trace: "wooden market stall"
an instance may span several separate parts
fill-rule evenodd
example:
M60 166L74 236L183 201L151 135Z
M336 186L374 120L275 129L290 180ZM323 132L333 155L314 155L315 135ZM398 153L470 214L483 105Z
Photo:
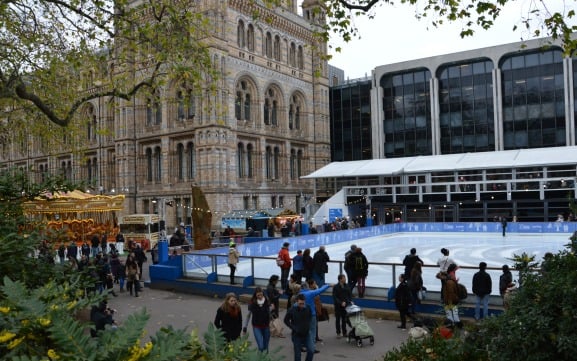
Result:
M113 241L118 231L117 212L123 210L125 195L112 196L96 195L75 190L68 192L47 193L23 204L24 213L33 221L45 223L48 230L61 232L70 241L75 241L79 246L84 240L89 241L93 235L101 236L106 233L108 240Z

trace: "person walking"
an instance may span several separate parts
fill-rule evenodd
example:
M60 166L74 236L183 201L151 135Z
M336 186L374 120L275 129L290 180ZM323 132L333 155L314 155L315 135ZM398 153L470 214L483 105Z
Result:
M347 283L347 277L343 274L338 275L338 282L333 288L333 298L334 306L335 322L337 338L341 338L343 336L347 337L347 322L348 320L346 311L346 307L352 303L352 293Z
M269 301L271 305L271 314L272 318L279 318L279 302L280 296L282 293L282 289L280 292L276 287L279 280L279 275L271 275L269 279L268 284L266 290L266 294Z
M406 330L406 319L409 314L409 309L411 305L411 297L410 292L407 281L404 274L400 274L398 278L399 282L396 288L395 295L395 306L399 312L401 324L396 327L402 330Z
M361 247L357 247L352 255L348 258L349 266L352 270L352 272L355 282L351 288L351 292L356 284L357 289L358 297L363 299L365 292L365 281L368 274L368 269L369 265L367 259L363 253Z
M325 285L325 274L328 273L328 263L331 259L325 249L325 246L320 246L318 251L314 253L313 260L314 265L313 268L313 278L319 287Z
M138 292L140 291L139 272L140 274L138 264L134 258L132 254L129 254L125 262L125 273L127 280L127 288L131 296L133 295L133 288L135 297L139 297Z
M147 258L140 244L138 242L135 249L134 250L134 258L138 265L139 271L139 280L142 280L143 264L143 263L147 262Z
M290 242L284 242L278 254L277 259L277 264L280 268L281 273L280 277L281 285L281 290L286 291L288 284L288 279L292 265L289 250Z
M299 294L297 297L296 304L291 307L284 317L284 322L291 331L291 337L293 345L294 361L301 361L301 353L303 348L306 348L306 356L305 361L312 361L314 356L314 344L310 335L311 331L310 326L313 319L312 308L306 303L304 294Z
M243 334L247 334L247 327L252 318L252 323L253 334L259 351L266 353L268 353L270 338L271 335L270 330L270 302L266 297L262 288L256 287L248 307L248 313L243 325Z
M411 275L411 271L413 267L416 262L420 262L422 266L424 263L419 257L415 248L411 248L410 253L410 254L406 255L403 261L403 265L405 266L405 272L404 270L405 279L410 279Z
M318 287L313 278L306 282L308 283L308 289L301 289L300 294L304 295L306 303L311 309L312 315L312 319L310 325L310 332L309 336L313 345L317 341L322 341L318 336L318 331L317 324L318 326L315 298L321 294L329 288L328 284ZM313 353L318 353L318 350L314 349Z
M228 265L230 269L230 284L233 285L235 284L235 276L236 266L239 261L240 254L236 248L236 243L233 242L235 241L231 241L229 245L228 261Z
M480 309L482 303L483 306L483 314L482 318L488 317L488 305L490 296L492 289L492 281L490 275L486 272L487 264L484 262L480 262L479 267L479 271L474 274L472 282L472 290L476 297L475 312L474 317L478 322L481 318Z
M227 293L225 299L217 311L214 321L214 325L219 329L223 331L226 341L229 342L236 340L240 336L242 329L242 312L240 307L238 304L238 299L234 293Z

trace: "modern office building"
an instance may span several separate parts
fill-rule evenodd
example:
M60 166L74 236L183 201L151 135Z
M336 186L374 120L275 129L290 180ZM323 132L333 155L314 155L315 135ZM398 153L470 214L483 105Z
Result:
M540 39L380 66L374 69L371 81L372 161L333 163L305 177L315 181L317 195L333 198L316 215L315 224L328 217L328 208L341 206L349 216L364 215L380 223L398 220L404 221L487 221L502 216L529 221L555 220L560 213L565 218L572 216L568 206L575 198L575 180L577 176L575 105L577 81L577 59L564 57L561 47L550 39ZM331 115L335 123L355 122L350 111L341 118ZM333 145L334 161L347 159L340 157L342 146L336 141ZM331 107L341 109L341 97L333 97ZM331 124L334 138L340 125ZM342 92L342 86L330 92Z
M329 95L330 103L331 151L331 161L344 161L372 159L372 141L371 112L371 78L365 79L358 79L331 86Z
M179 84L168 84L158 91L159 98L137 96L131 101L119 99L98 99L85 105L80 112L87 120L85 146L80 155L43 147L40 139L29 139L2 145L0 156L0 166L4 169L15 167L31 171L31 176L39 180L47 173L62 173L71 180L84 180L93 187L92 191L104 194L126 194L125 213L156 213L165 208L166 225L172 227L182 222L190 225L192 204L191 185L197 185L202 189L209 203L214 228L219 229L221 216L233 210L250 209L287 208L298 213L312 197L312 181L299 178L330 162L328 66L324 56L327 45L319 43L313 32L324 20L319 1L304 1L300 12L295 1L281 1L278 8L268 8L260 2L233 0L227 2L203 0L200 7L210 15L215 27L212 39L207 39L215 65L219 63L221 72L215 95L185 89Z

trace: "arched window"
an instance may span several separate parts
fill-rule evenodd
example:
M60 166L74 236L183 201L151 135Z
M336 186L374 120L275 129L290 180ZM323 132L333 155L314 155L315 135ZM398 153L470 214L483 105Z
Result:
M147 148L146 151L147 172L147 180L148 182L152 182L153 178L153 163L152 150L149 148Z
M290 44L289 59L289 65L293 67L296 67L296 45L293 43Z
M266 146L265 159L265 170L266 178L269 179L274 179L273 164L273 157L272 150L270 146Z
M291 180L292 180L296 179L297 175L296 166L297 168L296 159L296 153L294 149L291 149L290 158L289 165L290 163L290 176Z
M296 95L292 95L289 106L289 129L300 129L301 121L301 117L302 101L301 97Z
M87 116L88 120L87 125L87 139L88 141L92 141L96 139L97 127L97 120L94 107L90 106L87 111Z
M297 158L296 171L297 179L299 179L303 174L303 168L302 170L304 157L303 155L303 151L301 150L300 149L297 153Z
M184 98L183 93L180 89L177 93L177 119L181 121L182 120L184 120L185 114Z
M159 96L155 95L147 98L146 103L147 108L146 111L146 119L147 125L157 125L161 124L162 118L162 108Z
M187 170L188 178L193 180L196 176L196 166L195 149L194 145L191 141L187 144L187 148L186 152L188 156L188 160L187 164L188 168Z
M272 40L272 36L270 32L267 32L266 34L265 47L265 56L269 58L272 58L273 51Z
M92 181L93 174L92 171L93 171L92 166L92 160L90 159L88 159L86 164L87 176L86 180L89 185Z
M196 111L196 101L192 86L182 85L180 89L176 92L177 104L177 116L178 120L193 119L195 115Z
M254 52L255 48L255 33L254 28L252 24L250 24L248 25L247 36L247 46L249 51Z
M160 182L162 178L162 162L161 147L157 146L154 151L155 173L155 180L156 182Z
M304 70L304 62L303 47L299 45L297 55L297 60L298 68L302 70L303 68Z
M184 181L185 167L185 160L184 147L182 143L177 144L177 172L178 180L182 181L183 179Z
M243 80L238 83L236 88L235 109L235 116L237 120L247 120L247 121L251 119L251 90L246 80Z
M239 48L244 48L245 46L245 26L243 21L241 19L238 23L237 30L237 44Z
M273 162L273 171L274 173L273 178L278 179L280 178L280 151L279 147L275 147L274 149Z
M278 61L282 60L281 59L281 53L280 40L280 36L276 35L274 39L274 59Z
M254 176L254 152L253 145L248 143L247 148L246 154L247 162L247 177L249 178L253 178Z
M264 105L264 125L278 125L278 110L280 103L278 99L279 95L273 88L269 88L266 93Z
M237 174L239 179L244 178L246 177L245 168L246 165L245 160L245 151L244 144L242 143L238 143L237 150Z

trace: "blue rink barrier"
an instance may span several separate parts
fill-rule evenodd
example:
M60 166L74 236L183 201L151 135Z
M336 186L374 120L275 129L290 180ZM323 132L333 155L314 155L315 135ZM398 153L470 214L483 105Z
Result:
M299 249L314 248L324 245L329 245L344 242L349 242L359 239L374 237L396 233L428 232L463 233L502 233L502 225L498 222L460 222L456 223L398 223L323 233L302 235L297 237L279 238L274 238L257 242L244 243L237 246L243 256L252 257L268 257L276 255L284 242L290 241L290 251L293 252ZM533 222L529 223L517 222L510 222L507 226L506 233L541 234L551 233L556 234L571 234L577 230L577 222ZM222 257L216 257L216 265L222 265L227 263L228 247L218 247L194 252L195 254L183 254L182 270L173 274L186 274L200 268L206 268L213 269L214 259L203 255L222 255ZM155 279L154 266L151 266L151 279Z

